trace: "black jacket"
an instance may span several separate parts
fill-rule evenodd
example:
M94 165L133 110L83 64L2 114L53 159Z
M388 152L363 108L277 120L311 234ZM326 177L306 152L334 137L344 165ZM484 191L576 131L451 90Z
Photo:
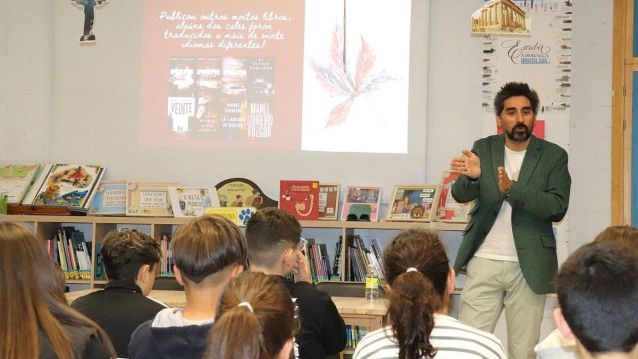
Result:
M94 292L76 299L71 306L97 323L109 336L119 357L128 358L128 346L131 334L141 324L151 319L161 310L165 308L165 306L143 295L141 289L135 283L128 281L112 280L106 286L104 290Z
M292 297L297 299L295 301L298 307L301 324L301 330L295 341L299 344L299 357L302 359L323 359L326 355L330 355L338 353L344 349L346 344L346 330L344 321L331 298L330 295L317 289L313 284L306 282L299 282L295 283L283 277L281 277L289 290Z
M136 329L131 336L129 348L129 359L144 358L169 358L173 359L180 358L201 358L207 345L208 333L213 323L201 325L166 325L166 322L170 322L171 317L175 317L174 312L182 309L169 308L160 312L153 320L145 322ZM180 322L178 318L172 322Z

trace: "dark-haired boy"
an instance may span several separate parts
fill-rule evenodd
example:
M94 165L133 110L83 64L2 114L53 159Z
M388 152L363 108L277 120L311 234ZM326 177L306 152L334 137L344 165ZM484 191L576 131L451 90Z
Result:
M318 290L311 282L307 269L307 261L305 257L297 248L301 234L301 227L298 221L291 215L277 208L265 208L256 212L247 223L246 232L250 270L279 276L287 286L298 307L301 324L301 329L296 341L299 346L299 357L303 359L319 358L338 353L346 346L346 331L344 322L328 294ZM286 275L295 272L295 282L285 279Z
M553 315L558 329L566 339L576 339L578 353L581 359L598 358L638 358L638 314L635 309L638 302L638 253L632 243L603 241L586 244L570 255L561 267L556 279L556 288L559 305Z
M246 242L238 227L228 219L219 216L205 215L179 227L175 233L171 243L174 265L175 279L185 288L186 302L185 308L168 308L159 312L152 321L145 322L133 333L129 347L129 358L201 358L205 350L208 332L214 320L218 300L224 287L229 280L239 275L243 270L247 255Z
M107 277L109 281L104 289L76 299L71 306L79 311L100 325L110 337L116 350L118 357L128 357L128 344L132 333L140 324L152 318L166 306L147 297L153 285L155 278L155 266L160 260L161 254L159 244L150 237L140 232L127 230L109 232L105 238L101 251Z

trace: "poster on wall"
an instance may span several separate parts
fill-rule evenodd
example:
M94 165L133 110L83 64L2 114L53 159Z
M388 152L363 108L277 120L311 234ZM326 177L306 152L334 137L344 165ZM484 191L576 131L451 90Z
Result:
M491 0L485 4L507 3L516 7L525 14L525 24L531 24L529 36L509 35L504 33L494 34L485 34L482 38L482 66L481 83L483 116L482 135L487 136L497 132L493 103L494 96L507 81L527 82L538 93L540 101L534 134L538 137L543 137L566 148L569 142L569 115L571 103L571 50L572 28L572 10L571 1L559 0Z
M529 24L529 37L518 34L486 34L482 36L482 51L480 55L482 60L481 87L483 112L481 130L481 137L498 133L493 105L494 96L506 82L527 82L538 94L540 102L533 132L537 136L557 144L569 152L569 129L571 102L572 54L572 0L490 0L484 4L507 3L516 6L525 13L525 25ZM565 256L567 250L569 219L567 217L555 225L554 230L557 240L557 248L560 262Z

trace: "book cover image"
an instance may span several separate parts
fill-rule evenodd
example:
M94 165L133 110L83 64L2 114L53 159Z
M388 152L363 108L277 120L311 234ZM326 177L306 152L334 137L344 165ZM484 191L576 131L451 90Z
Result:
M89 215L126 215L126 205L127 181L116 181L112 180L110 181L101 181L96 191L89 210Z
M319 194L319 181L280 180L280 193L279 208L291 214L299 220L318 220Z
M171 206L168 188L178 184L174 182L155 182L133 181L127 181L126 216L159 216L170 217L174 215Z
M323 220L338 220L338 209L339 201L340 185L333 183L319 183L319 194L318 215L318 219Z
M409 221L430 221L434 219L434 215L438 204L439 186L435 184L425 184L421 185L412 185L396 186L391 199L386 220Z
M230 178L220 182L215 186L221 207L254 207L258 209L269 207L278 207L278 202L267 196L257 184L245 178Z
M346 192L341 213L341 220L358 221L358 220L375 222L378 221L381 196L381 187L375 186L348 186Z
M217 191L214 187L168 187L174 215L176 217L195 217L205 213L206 208L211 207L220 207Z
M443 174L442 179L440 184L441 188L440 192L439 203L437 214L437 220L444 222L450 222L467 223L469 220L471 211L474 206L474 201L466 203L459 203L452 197L451 190L452 186L460 175L458 172L450 171L445 171Z
M7 195L7 203L12 204L21 203L24 197L27 193L33 182L39 173L42 165L36 164L13 165L9 164L9 165L0 166L0 196Z
M45 168L39 178L33 185L33 191L31 191L23 203L33 205L65 206L73 209L84 210L88 210L95 191L101 180L104 170L102 166L94 165L72 164L53 164Z

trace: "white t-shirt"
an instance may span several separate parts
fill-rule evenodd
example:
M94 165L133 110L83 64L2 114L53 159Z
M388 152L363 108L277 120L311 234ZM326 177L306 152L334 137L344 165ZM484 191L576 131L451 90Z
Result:
M476 358L489 359L505 359L506 355L499 339L492 334L474 328L464 324L454 318L440 314L434 314L435 325L430 335L430 342L437 351L435 359L472 359ZM353 359L371 359L398 358L399 346L394 337L390 325L368 333L356 347Z
M504 201L493 225L485 240L474 256L493 260L518 261L513 235L511 222L512 208L508 202ZM509 178L514 181L517 181L526 151L513 151L505 146L504 161L505 170Z

